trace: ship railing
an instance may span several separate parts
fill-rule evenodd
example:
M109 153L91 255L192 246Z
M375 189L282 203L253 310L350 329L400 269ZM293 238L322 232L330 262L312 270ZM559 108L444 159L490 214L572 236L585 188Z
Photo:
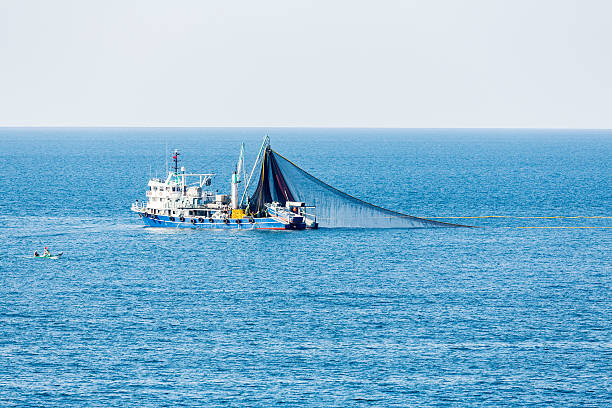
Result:
M131 207L133 211L144 211L146 208L146 204L138 201L135 202L131 204L133 205Z

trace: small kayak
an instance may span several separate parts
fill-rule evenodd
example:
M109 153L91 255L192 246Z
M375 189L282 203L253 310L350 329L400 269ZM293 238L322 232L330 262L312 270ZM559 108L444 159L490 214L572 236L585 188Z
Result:
M32 258L41 259L41 258L48 259L59 259L63 254L63 252L61 252L54 255L43 255L35 256Z

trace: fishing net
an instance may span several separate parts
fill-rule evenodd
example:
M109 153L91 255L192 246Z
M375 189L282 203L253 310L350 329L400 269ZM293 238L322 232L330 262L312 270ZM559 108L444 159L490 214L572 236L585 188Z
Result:
M453 227L458 225L434 221L411 216L383 208L363 201L347 194L327 184L303 170L273 150L268 146L264 152L258 185L254 193L250 198L249 211L254 214L262 215L265 211L265 203L277 202L283 205L288 201L299 201L316 207L316 217L320 227L367 228L416 228Z

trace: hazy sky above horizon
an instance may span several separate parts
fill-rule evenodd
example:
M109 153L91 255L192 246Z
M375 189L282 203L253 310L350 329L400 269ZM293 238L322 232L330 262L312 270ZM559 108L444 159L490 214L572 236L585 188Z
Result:
M604 0L560 0L298 1L174 1L138 0L134 1L0 0L0 126L288 126L415 127L539 127L612 128L612 2Z

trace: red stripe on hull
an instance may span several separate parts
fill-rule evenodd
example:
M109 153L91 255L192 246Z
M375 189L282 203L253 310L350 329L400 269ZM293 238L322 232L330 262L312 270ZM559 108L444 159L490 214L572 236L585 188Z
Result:
M256 228L254 229L261 230L285 230L288 228L279 228L273 227L275 228Z

